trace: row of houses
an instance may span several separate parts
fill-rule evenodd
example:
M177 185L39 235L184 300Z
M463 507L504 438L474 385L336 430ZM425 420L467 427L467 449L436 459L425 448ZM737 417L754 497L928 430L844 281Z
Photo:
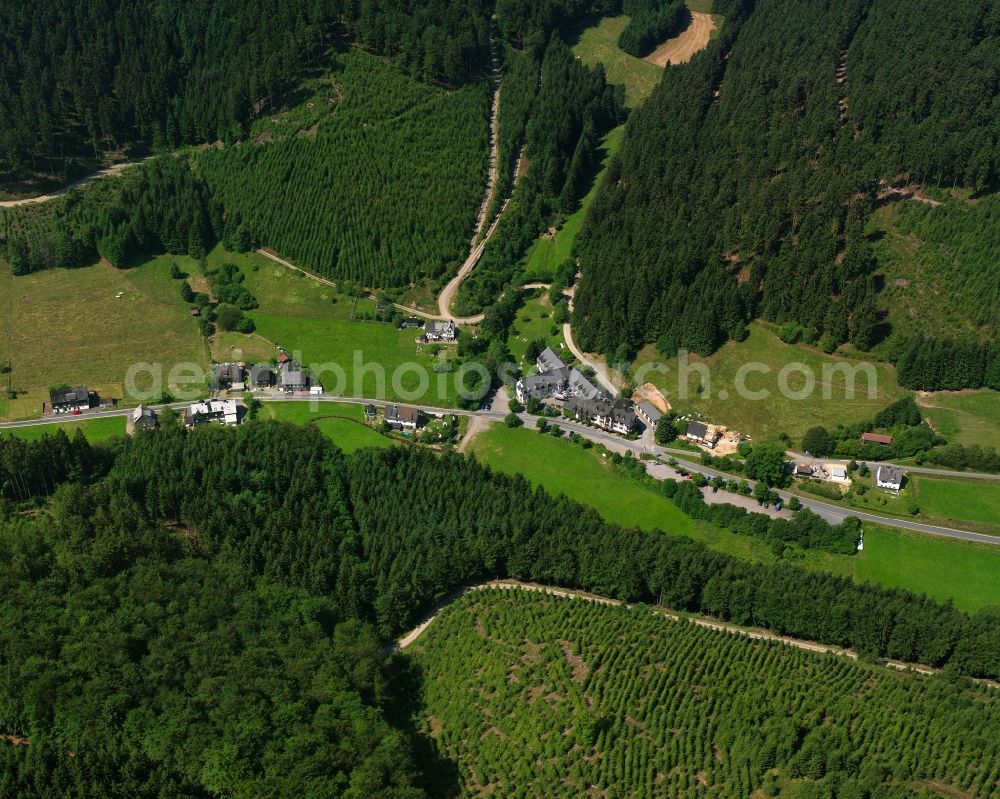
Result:
M791 470L794 476L806 479L817 477L821 479L828 479L838 482L848 481L848 472L846 466L839 464L831 464L819 467L804 463L795 463ZM889 490L900 491L908 475L905 469L899 466L888 464L880 464L875 468L874 482L877 487Z
M214 387L218 390L229 390L233 391L278 389L286 393L292 393L310 390L322 391L322 387L315 383L308 371L295 361L282 354L277 365L269 363L260 363L252 365L241 363L225 363L216 365L214 375Z

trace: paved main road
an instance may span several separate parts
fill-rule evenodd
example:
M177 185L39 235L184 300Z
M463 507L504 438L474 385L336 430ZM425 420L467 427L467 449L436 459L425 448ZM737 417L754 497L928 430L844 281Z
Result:
M885 526L949 538L1000 546L1000 537L951 528L925 524L907 519L881 516L838 506L810 498L797 497L802 504L831 523L838 523L851 516ZM592 441L603 444L617 451L631 451L634 455L649 454L662 458L677 457L687 470L700 473L710 479L718 475L730 480L733 476L689 460L695 454L688 451L655 446L647 440L630 440L563 418L556 418L551 421L565 430L576 432ZM123 408L74 416L68 415L53 418L0 423L0 430L65 423L90 419L131 415L133 409ZM320 395L297 397L275 396L258 396L262 401L331 402L354 404L371 403L381 408L390 403L358 397ZM419 405L425 412L440 414L445 413L478 417L490 421L503 421L508 411L495 403L491 408L468 410ZM538 417L523 413L519 415L526 426L534 426ZM182 409L191 403L172 403L169 407ZM778 492L786 502L792 495L786 492ZM158 410L165 406L151 406Z

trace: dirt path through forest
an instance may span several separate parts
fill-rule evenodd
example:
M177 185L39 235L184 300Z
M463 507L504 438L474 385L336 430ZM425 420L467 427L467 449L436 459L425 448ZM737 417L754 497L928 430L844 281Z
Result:
M111 166L94 173L62 188L46 194L24 199L0 201L0 208L10 208L32 204L43 203L64 195L72 189L105 177L116 176L133 166L143 163L154 156L150 156L136 161L129 161Z
M707 46L712 32L716 26L711 14L696 12L692 12L691 22L685 31L661 45L643 60L664 68L668 64L681 64L687 62L694 54Z

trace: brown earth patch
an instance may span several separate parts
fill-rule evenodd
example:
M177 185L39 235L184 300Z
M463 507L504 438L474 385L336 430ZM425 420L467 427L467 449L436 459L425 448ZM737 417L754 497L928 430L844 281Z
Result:
M589 673L589 666L584 662L582 658L573 653L572 644L564 640L559 640L558 642L568 663L572 669L572 680L576 683L582 683Z
M691 22L685 31L656 48L653 53L645 57L645 61L664 67L668 64L681 64L687 62L694 54L707 46L712 32L716 26L711 14L692 12Z
M649 402L658 410L662 413L668 413L671 407L669 402L659 389L651 383L647 382L638 387L633 393L632 398L633 403L638 404L642 402Z

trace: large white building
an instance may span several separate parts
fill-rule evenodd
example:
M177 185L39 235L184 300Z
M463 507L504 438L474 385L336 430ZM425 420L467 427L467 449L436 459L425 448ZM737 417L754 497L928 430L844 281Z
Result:
M240 420L239 405L235 399L219 400L215 399L191 404L184 418L185 427L192 427L212 422L217 422L227 426L233 426L238 425Z

